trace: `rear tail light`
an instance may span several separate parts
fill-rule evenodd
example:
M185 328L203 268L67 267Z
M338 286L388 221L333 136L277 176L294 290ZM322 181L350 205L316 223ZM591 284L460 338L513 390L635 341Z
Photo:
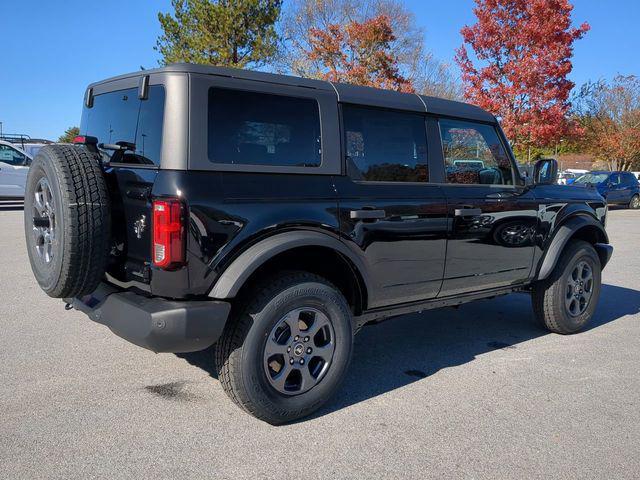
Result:
M164 269L174 269L184 264L185 260L185 243L184 239L185 233L182 203L176 199L153 200L152 235L153 239L152 244L152 252L153 264L158 267Z

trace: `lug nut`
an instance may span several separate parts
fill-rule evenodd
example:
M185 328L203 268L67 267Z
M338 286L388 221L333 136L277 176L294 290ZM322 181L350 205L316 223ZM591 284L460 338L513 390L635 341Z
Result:
M298 341L299 340L299 336L297 334L294 338L295 341Z
M291 347L288 347L287 350L288 353L292 352L291 351Z
M310 337L309 336L305 336L304 338L304 342L308 342L310 339Z
M294 359L292 358L290 358L289 362L291 365L294 364Z
M311 348L307 348L307 354L311 354L312 353L312 349Z
M303 358L301 358L299 362L301 365L304 365L305 362Z

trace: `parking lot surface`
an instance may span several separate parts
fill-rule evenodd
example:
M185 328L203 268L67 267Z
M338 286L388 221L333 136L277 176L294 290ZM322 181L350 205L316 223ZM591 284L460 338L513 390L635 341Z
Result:
M23 238L22 210L0 210L0 478L287 478L291 479L394 478L640 478L640 211L612 210L607 227L616 252L603 275L602 298L589 330L569 337L548 333L534 322L528 295L517 294L449 309L407 316L364 329L356 338L350 373L337 397L312 418L284 427L272 427L245 414L227 399L213 371L211 350L187 355L155 354L127 343L80 313L64 310L63 302L47 297L38 287L30 271Z

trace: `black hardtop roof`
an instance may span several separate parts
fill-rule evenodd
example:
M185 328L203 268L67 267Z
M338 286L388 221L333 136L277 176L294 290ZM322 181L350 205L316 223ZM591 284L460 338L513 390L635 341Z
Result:
M88 88L122 79L145 75L178 72L220 76L292 86L298 86L328 91L335 91L339 102L357 104L378 107L431 113L435 114L488 122L495 122L495 117L481 108L471 104L441 98L353 85L272 73L223 67L183 63L175 63L159 68L139 71L110 78L90 84Z

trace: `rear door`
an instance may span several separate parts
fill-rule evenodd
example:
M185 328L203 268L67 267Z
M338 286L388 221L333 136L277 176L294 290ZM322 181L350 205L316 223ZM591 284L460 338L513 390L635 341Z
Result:
M495 125L451 119L441 118L438 122L442 143L445 169L443 189L447 198L450 227L448 240L444 280L440 296L448 296L517 284L528 279L533 261L538 204L531 190L522 185L513 162L509 156L501 135Z
M8 145L0 144L0 197L10 198L13 197L24 197L25 188L28 171L28 157L14 148Z
M369 293L369 307L373 308L393 304L428 299L437 296L442 282L446 244L446 204L441 188L429 183L428 151L425 118L423 114L352 105L342 105L344 149L347 175L335 178L339 199L340 230L344 241L362 256L368 266L374 291Z
M638 181L632 173L628 172L620 172L621 182L621 189L622 197L621 201L628 204L631 200L634 195L638 193Z

